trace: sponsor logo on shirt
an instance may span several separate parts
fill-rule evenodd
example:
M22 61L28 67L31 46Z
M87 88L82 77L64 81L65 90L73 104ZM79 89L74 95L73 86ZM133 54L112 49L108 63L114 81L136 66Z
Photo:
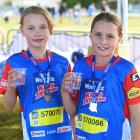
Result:
M42 83L48 79L44 76L40 77L40 76L36 77L35 78L35 82L38 83ZM50 81L53 82L55 81L55 78L54 77L50 77Z
M94 85L91 85L87 83L85 83L85 89L94 89Z
M54 83L50 83L48 87L49 91L49 93L52 93L58 91L58 87L56 87Z
M95 85L90 85L92 84L85 83L85 89L92 90L96 89L95 88ZM99 90L102 90L103 92L104 88L103 86L99 88L101 89Z
M37 100L41 98L42 97L44 97L44 92L45 90L44 85L39 86L37 88L38 92L35 93L35 100Z
M41 86L37 86L37 92L35 94L35 101L43 97L44 97L45 88L44 85L39 85ZM48 88L48 90L50 94L55 92L58 91L58 87L56 87L54 83L50 83L47 88Z
M105 97L103 96L103 92L100 92L95 96L93 92L86 92L85 94L85 98L83 100L83 105L89 104L91 101L93 97L94 99L94 95L95 97L97 102L106 102L107 101L107 97Z
M134 82L140 79L138 73L137 72L131 75L131 80Z
M86 137L84 137L76 135L75 138L75 140L87 140Z
M33 137L44 137L45 135L45 131L43 130L41 131L31 131L32 138Z
M140 88L134 87L132 87L128 92L128 98L131 99L135 98L140 97Z
M38 112L32 112L32 119L37 119L39 115L38 116Z
M7 80L2 79L0 82L0 89L2 87L3 88L7 88L8 84Z
M57 133L60 133L67 132L71 130L70 126L65 126L61 127L58 127L57 129Z
M56 133L56 130L48 130L47 133L47 135L50 135Z

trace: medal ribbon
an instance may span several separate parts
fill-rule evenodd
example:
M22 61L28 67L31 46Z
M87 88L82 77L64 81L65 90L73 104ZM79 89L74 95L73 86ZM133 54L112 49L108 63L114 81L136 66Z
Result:
M33 64L40 73L42 71L38 64L37 64L30 51L31 50L27 50L26 53ZM48 51L46 51L46 56L47 54L49 64L48 65L47 69L49 70L50 68L50 56Z
M101 79L97 85L96 87L95 84L94 85L94 91L95 95L92 99L92 103L93 101L95 104L96 100L96 96L98 95L99 91L100 90L104 79L107 74L108 71L110 67L116 58L117 57L113 56L105 68L105 69L101 78ZM95 56L93 56L92 61L92 79L94 80L96 78L95 73L95 58L96 60ZM92 82L94 83L94 81Z
M45 80L44 75L43 76L42 71L40 67L35 60L32 55L29 49L28 51L27 49L26 53L28 56L30 60L38 71L39 71L40 76L44 83L44 86L48 85L50 82L50 55L48 51L46 49L46 55L48 58L48 63L47 72L48 70L47 75L47 80ZM48 94L49 94L49 93L48 92Z

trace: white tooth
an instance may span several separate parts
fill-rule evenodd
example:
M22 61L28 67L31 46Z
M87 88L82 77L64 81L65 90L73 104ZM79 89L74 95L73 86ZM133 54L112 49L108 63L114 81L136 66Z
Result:
M103 50L107 49L104 47L98 47L99 49Z

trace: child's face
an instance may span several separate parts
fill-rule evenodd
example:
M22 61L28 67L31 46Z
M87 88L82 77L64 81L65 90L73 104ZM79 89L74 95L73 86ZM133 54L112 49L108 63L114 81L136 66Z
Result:
M26 38L28 43L28 47L31 48L46 47L46 44L48 40L48 38L50 35L50 33L47 21L43 15L39 14L30 14L25 16L23 22L23 27L22 25L21 30L23 34Z
M118 34L118 29L117 25L116 25L111 22L109 22L101 20L97 22L96 22L91 34L91 36L92 46L94 47L96 54L96 55L103 56L103 57L106 56L112 56L112 55L114 52L116 47L117 47L120 40L119 33Z

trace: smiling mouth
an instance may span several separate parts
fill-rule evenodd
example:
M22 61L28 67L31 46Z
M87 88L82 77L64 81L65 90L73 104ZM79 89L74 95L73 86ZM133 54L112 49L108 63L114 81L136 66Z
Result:
M40 42L44 39L35 39L32 41L39 42Z
M101 50L103 51L108 49L104 47L103 47L96 47Z

